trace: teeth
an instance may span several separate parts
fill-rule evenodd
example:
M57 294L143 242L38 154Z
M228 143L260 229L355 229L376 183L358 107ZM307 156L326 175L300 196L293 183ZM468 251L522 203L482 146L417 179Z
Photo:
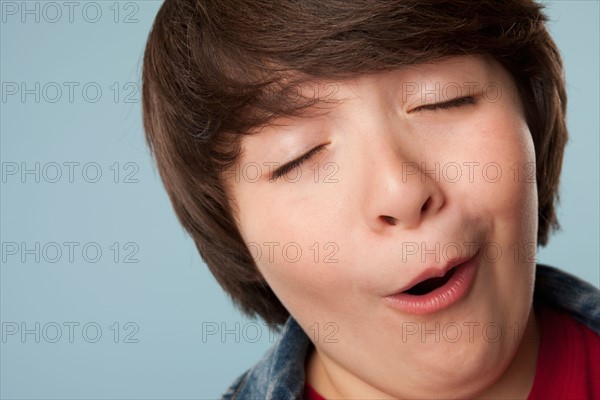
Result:
M444 276L440 277L432 278L428 279L417 284L404 292L413 295L424 295L442 286L447 283L454 273L456 268L452 268L451 270L447 272Z

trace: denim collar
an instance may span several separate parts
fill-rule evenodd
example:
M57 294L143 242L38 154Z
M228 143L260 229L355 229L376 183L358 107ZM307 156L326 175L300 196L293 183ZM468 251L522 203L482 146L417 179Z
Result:
M581 322L596 333L600 335L600 293L599 289L587 282L579 278L553 267L546 265L538 264L536 270L536 278L534 296L534 301L536 304L545 303L562 309L570 314L577 320Z
M305 382L305 361L307 353L312 344L307 336L295 320L290 315L284 325L280 337L257 364L240 377L232 384L227 393L223 395L223 399L263 399L268 400L291 399L302 399Z

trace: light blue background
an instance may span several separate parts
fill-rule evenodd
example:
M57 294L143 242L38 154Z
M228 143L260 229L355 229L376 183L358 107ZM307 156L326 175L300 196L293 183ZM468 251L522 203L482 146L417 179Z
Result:
M139 83L142 51L160 1L97 1L102 13L97 23L85 21L96 18L95 7L79 2L70 23L67 6L61 6L62 17L46 2L40 2L40 23L35 22L35 15L10 15L10 2L21 9L24 3L3 1L1 31L1 83L26 82L31 89L36 81L47 90L37 104L32 93L22 103L19 96L8 96L4 87L0 120L1 162L45 166L48 179L54 178L53 161L63 166L61 181L35 183L31 174L23 184L18 176L7 176L1 187L1 243L49 243L78 242L72 263L65 252L57 263L35 262L31 254L24 262L8 253L1 267L1 321L7 326L24 322L29 330L39 321L42 335L38 344L33 334L7 336L1 346L0 397L14 399L184 399L216 399L235 377L258 360L272 340L263 324L253 324L236 311L203 264L193 244L180 228L146 150L141 124ZM550 27L564 57L568 83L570 140L563 170L559 215L563 228L539 254L538 261L560 266L598 286L599 264L599 5L596 1L549 1ZM215 323L240 334L229 333L223 343L217 335L202 339L203 325ZM97 163L103 175L96 184L84 181L81 167L87 163ZM86 261L80 252L85 243L96 243L102 250L101 260L95 263ZM90 88L85 99L81 87L92 81L103 90L97 103ZM70 183L63 162L80 162ZM46 100L57 96L49 82L56 82L64 91L56 104ZM83 325L101 327L102 335L94 344L95 329L82 333ZM56 333L53 322L62 327L62 337L55 343L49 343ZM66 81L79 83L70 102ZM126 343L125 336L137 326L136 343ZM71 344L66 323L77 323ZM132 252L137 263L124 263L124 256ZM117 259L111 245L116 241L120 249ZM94 168L87 170L86 179L94 179ZM262 337L252 344L259 325ZM118 162L119 177L115 177L113 163ZM137 21L123 22L130 13ZM49 246L47 258L56 256ZM36 2L25 3L32 9Z

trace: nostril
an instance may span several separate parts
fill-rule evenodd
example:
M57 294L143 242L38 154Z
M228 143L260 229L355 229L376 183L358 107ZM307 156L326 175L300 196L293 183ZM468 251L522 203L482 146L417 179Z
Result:
M397 219L393 217L389 216L381 216L382 219L386 222L391 225L396 225L397 223Z
M432 199L430 196L425 203L424 203L422 207L421 212L422 213L426 212L429 207L431 203Z

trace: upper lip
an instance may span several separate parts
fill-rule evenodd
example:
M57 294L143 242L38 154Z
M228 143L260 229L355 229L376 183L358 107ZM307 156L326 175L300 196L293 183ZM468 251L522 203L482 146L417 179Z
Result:
M470 256L468 256L453 260L445 264L442 268L436 267L429 267L423 270L413 279L401 288L398 290L394 291L391 295L399 294L408 290L414 286L428 279L440 277L444 276L447 272L456 267L474 258L477 253L476 252Z

